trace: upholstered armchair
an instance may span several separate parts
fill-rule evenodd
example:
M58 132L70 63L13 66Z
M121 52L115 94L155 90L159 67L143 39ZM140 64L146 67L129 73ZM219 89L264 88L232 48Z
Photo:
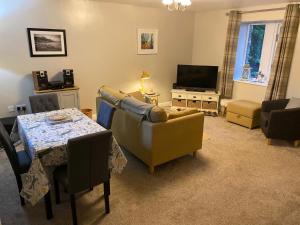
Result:
M294 141L295 147L299 145L300 141L300 108L285 109L288 103L289 103L289 99L280 99L282 100L265 101L262 103L261 116L261 128L268 140L268 144L271 144L271 139L281 139L290 141Z

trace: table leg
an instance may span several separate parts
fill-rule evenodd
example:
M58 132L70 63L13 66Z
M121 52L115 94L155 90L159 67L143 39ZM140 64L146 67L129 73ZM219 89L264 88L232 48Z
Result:
M48 220L52 219L53 217L52 207L51 200L50 189L46 195L45 194L44 200L45 202L46 216Z

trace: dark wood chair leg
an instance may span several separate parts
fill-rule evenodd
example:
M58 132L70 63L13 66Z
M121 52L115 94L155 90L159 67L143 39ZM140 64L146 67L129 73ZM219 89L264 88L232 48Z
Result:
M111 173L109 173L108 186L108 195L110 195L110 183Z
M54 178L54 182L55 196L56 204L60 204L61 200L60 199L60 195L59 184L57 180L55 179Z
M25 204L25 200L24 199L20 194L20 193L22 189L22 180L20 174L17 174L16 177L16 179L18 187L19 193L21 204L23 207Z
M93 191L93 187L90 187L90 191Z
M50 189L47 194L46 194L44 198L45 204L46 214L46 218L49 220L53 218L52 206L51 202L51 198Z
M71 206L72 215L73 225L77 225L78 224L77 220L76 205L75 195L74 194L70 194Z
M105 213L108 214L110 212L109 199L110 186L110 182L108 181L106 182L104 182L104 191L105 207Z

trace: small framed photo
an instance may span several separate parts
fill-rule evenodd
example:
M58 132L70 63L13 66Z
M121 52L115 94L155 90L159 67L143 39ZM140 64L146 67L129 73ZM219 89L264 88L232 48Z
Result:
M149 54L157 54L158 52L158 30L156 29L138 29L137 34L138 32L138 49L137 54L142 54L140 55Z
M33 57L40 57L61 56L67 56L66 34L65 30L59 29L51 29L31 28L27 28L28 37L30 52L30 56Z

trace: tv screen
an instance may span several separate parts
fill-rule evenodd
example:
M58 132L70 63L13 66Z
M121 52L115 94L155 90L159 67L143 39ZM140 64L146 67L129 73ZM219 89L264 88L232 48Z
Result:
M197 89L202 90L216 90L218 71L218 66L207 66L185 65L178 65L177 72L177 86L189 88L197 90Z

